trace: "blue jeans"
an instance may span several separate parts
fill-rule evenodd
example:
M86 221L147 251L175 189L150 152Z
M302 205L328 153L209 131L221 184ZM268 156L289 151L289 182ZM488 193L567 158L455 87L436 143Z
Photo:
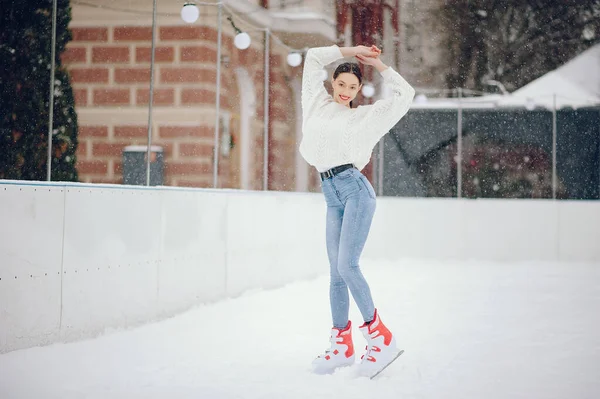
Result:
M370 289L359 267L359 259L367 239L376 206L376 197L373 187L365 176L357 169L351 168L321 182L321 186L327 206L326 221L326 244L330 267L330 302L333 324L334 328L343 328L347 326L349 314L349 290L360 311L365 322L371 321L375 311Z

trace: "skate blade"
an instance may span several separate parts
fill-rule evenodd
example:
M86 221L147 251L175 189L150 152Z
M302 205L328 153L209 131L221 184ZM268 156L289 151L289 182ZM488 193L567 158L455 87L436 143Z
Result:
M371 380L375 378L376 377L390 365L401 355L404 353L404 350L400 350L388 363L375 373L371 376L369 377Z

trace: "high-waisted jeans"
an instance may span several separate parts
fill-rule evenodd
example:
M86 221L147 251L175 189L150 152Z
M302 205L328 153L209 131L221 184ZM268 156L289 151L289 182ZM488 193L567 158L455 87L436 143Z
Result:
M345 328L348 322L349 312L349 290L360 311L365 322L371 321L375 311L370 289L359 267L359 259L367 239L376 206L376 197L373 187L365 176L357 169L351 168L320 182L327 206L326 221L326 243L328 256L330 264L330 302L333 324L334 328Z

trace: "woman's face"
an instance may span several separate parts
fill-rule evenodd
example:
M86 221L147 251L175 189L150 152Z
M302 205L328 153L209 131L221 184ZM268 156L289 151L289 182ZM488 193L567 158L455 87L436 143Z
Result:
M335 101L345 106L349 106L350 102L355 98L362 85L359 82L358 78L354 74L350 73L340 73L337 78L332 80L333 92L333 97Z

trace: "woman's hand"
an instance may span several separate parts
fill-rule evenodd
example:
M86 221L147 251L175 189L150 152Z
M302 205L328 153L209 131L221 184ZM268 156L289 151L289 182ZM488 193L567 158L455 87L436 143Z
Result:
M361 55L356 55L356 57L360 62L361 63L365 65L369 65L374 66L378 61L380 62L379 58L373 57L368 57Z
M373 45L369 47L360 45L359 46L349 47L340 47L341 52L344 57L349 57L353 56L357 58L362 64L369 65L373 66L380 72L388 68L380 59L381 50L377 46Z
M379 58L380 53L381 55L381 50L374 45L369 48L362 46L356 46L358 47L362 47L362 51L358 52L355 56L362 64L369 65L373 65Z
M350 57L360 55L367 57L376 57L379 55L380 51L379 52L375 50L376 46L368 47L360 45L359 46L349 47L341 47L340 49L343 57Z
M360 46L355 46L356 51L355 56L370 57L375 58L373 57L378 57L381 52L376 46L372 46L370 47L359 45Z
M381 51L377 46L373 45L371 46L371 50L378 53L378 54L377 58L381 53Z
M377 48L377 47L373 45L369 49L371 53L376 55L369 56L362 54L356 54L356 58L360 61L359 62L365 65L369 65L373 66L380 72L388 68L380 59L379 56L381 54L381 50Z

